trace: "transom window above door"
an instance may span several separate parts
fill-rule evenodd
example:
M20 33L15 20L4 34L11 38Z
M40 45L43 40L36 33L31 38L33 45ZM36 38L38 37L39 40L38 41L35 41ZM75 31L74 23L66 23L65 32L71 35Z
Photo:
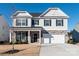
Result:
M16 21L16 26L27 26L28 23L26 18L17 18Z

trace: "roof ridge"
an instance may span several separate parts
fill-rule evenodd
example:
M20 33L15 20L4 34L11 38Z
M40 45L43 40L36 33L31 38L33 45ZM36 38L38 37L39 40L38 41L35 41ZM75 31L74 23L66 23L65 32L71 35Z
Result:
M56 7L52 7L48 9L58 10L60 8Z

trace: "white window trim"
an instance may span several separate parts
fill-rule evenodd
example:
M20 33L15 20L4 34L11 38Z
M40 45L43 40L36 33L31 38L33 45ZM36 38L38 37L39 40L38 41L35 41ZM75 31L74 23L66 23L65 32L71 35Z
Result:
M27 27L28 25L28 19L26 17L25 20L27 20L27 25L22 25L23 22L22 19L18 19L21 21L21 25L15 25L18 27ZM16 20L17 20L17 19L16 18Z
M34 24L34 26L39 26L39 21L38 19L38 24ZM35 19L34 21L36 21Z
M52 26L51 19L44 19L44 26L47 27L51 27ZM45 26L45 20L50 20L50 25L49 26Z
M62 19L56 19L56 21L59 20L63 20L63 26L61 25L62 26L57 26L57 22L56 24L56 27L63 27L64 25L64 20Z

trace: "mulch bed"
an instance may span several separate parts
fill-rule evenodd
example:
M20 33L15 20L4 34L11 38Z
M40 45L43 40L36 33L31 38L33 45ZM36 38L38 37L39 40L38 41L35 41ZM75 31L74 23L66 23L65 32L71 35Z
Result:
M14 49L16 50L9 50L2 53L0 54L12 54L17 53L21 51L22 51L24 50L20 50Z

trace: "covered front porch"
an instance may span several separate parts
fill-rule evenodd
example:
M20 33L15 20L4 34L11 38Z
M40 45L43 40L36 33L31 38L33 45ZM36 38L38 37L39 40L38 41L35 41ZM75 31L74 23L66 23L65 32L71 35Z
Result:
M10 43L14 41L16 43L35 43L36 42L41 43L41 28L11 28L10 31Z

